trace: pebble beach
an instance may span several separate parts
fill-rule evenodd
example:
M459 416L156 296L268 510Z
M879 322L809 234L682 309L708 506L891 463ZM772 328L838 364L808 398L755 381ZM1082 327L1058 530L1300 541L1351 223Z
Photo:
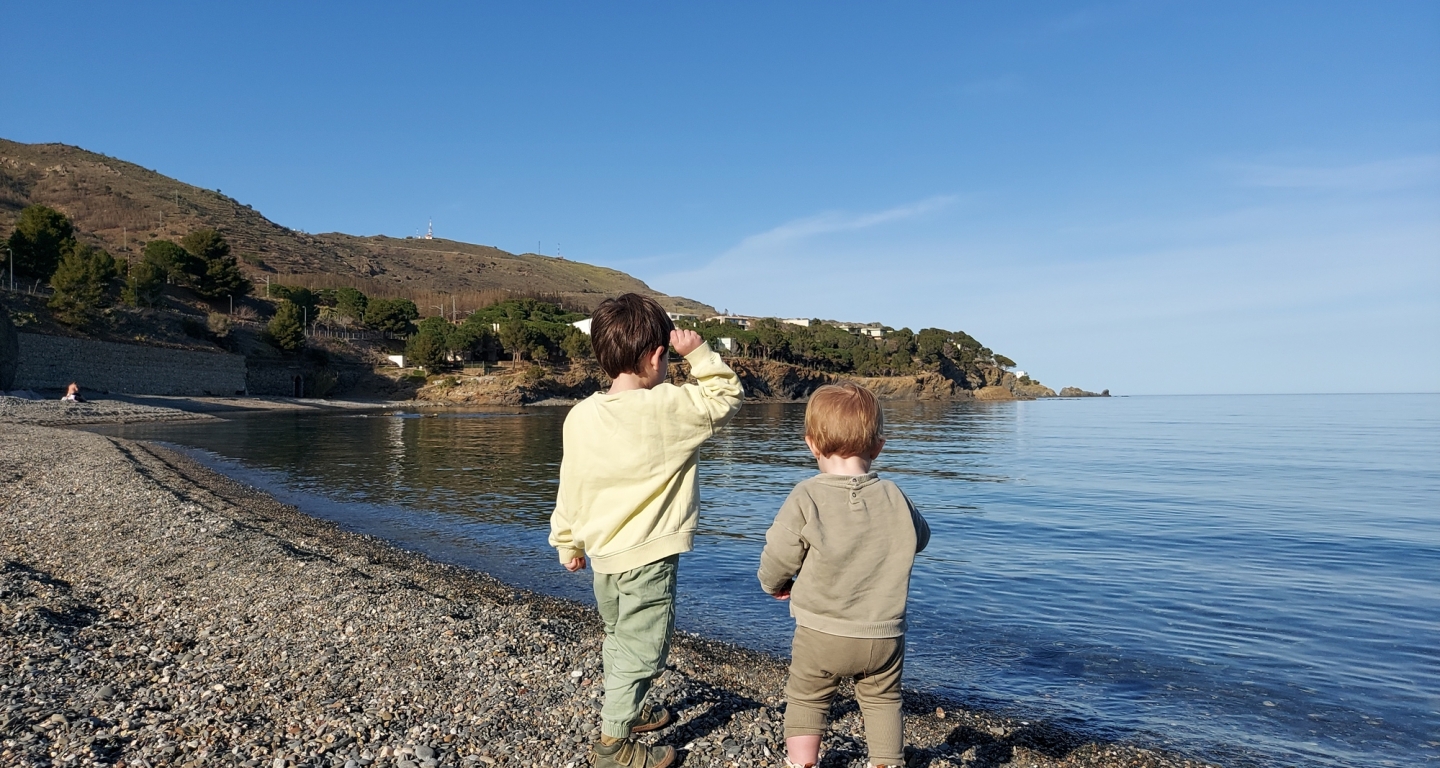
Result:
M0 416L0 766L183 766L436 768L440 766L583 766L599 728L601 628L592 606L529 593L482 573L449 566L311 517L157 446L44 425L45 419ZM674 746L684 766L782 766L785 661L682 632L652 696L675 713L674 723L644 739ZM1042 723L1007 718L907 690L905 699L910 766L1199 768L1206 764L1134 745L1106 742ZM841 696L824 743L822 767L865 766L862 724L852 699ZM91 413L89 421L134 417Z

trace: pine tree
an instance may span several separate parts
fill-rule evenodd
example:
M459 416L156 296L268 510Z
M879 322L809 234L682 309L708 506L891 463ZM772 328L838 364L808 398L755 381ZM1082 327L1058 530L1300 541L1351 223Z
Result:
M14 268L16 275L47 281L55 273L64 254L74 248L75 242L73 226L65 214L43 205L31 205L23 210L19 220L7 243L15 261Z
M107 252L78 243L64 254L51 279L51 285L55 292L48 305L62 322L77 325L88 321L101 309L109 305L108 287L116 272L115 261Z
M181 242L182 248L196 260L187 267L192 279L189 284L201 297L214 300L230 296L243 296L250 292L252 285L243 275L227 241L217 230L207 228L194 231L185 236Z
M204 274L195 287L196 292L206 299L218 299L230 296L243 296L249 294L253 286L240 270L234 256L227 255L208 261Z
M131 266L122 295L122 300L129 305L137 307L154 307L158 305L165 286L166 272L159 266L147 258L143 258L139 262Z
M406 356L411 364L425 368L429 373L434 373L444 366L447 361L446 341L442 333L430 328L422 330L411 337L406 343Z
M301 309L294 303L287 300L281 302L275 314L267 326L268 341L274 346L283 351L293 353L303 348L305 340Z

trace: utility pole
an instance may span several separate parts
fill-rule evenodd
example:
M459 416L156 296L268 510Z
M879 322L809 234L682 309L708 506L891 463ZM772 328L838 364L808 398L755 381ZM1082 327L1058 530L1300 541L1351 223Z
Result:
M458 318L457 297L452 293L452 323L458 322Z
M7 244L6 249L9 255L8 258L9 271L10 279L9 278L10 290L13 294L15 290L14 277L14 259L13 250Z

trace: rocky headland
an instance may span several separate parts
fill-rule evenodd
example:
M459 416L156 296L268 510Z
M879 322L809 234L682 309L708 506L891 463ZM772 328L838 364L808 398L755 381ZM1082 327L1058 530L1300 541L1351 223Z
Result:
M1019 379L1014 374L994 366L973 366L963 370L953 366L906 376L868 377L846 376L780 362L741 358L726 358L745 387L747 401L768 402L804 401L818 387L841 380L860 382L885 400L974 400L987 401L1020 400L1058 397L1051 388ZM454 374L431 377L414 395L417 401L446 405L521 405L569 402L607 388L611 382L592 360L558 367L531 365L505 368L483 375ZM682 361L671 364L671 380L681 384L688 379L688 366Z

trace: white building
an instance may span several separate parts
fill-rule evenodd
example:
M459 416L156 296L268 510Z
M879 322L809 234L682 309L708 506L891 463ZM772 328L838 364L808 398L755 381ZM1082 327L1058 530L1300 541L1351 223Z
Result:
M812 320L803 318L794 318L790 319L782 319L781 323L802 327L810 327L812 324Z
M717 339L717 346L720 351L729 352L734 352L736 346L734 337L722 337Z
M868 323L864 324L860 323L830 322L825 324L847 333L863 335L875 338L884 338L884 333L883 326L877 323Z
M743 329L749 329L752 323L756 318L747 316L731 315L719 315L706 318L707 321L720 322L736 325Z
M684 321L694 322L698 322L699 318L698 316L699 315L675 312L666 312L671 321L676 323Z
M587 335L591 335L591 330L592 318L585 318L585 319L573 322L572 325L580 330Z

